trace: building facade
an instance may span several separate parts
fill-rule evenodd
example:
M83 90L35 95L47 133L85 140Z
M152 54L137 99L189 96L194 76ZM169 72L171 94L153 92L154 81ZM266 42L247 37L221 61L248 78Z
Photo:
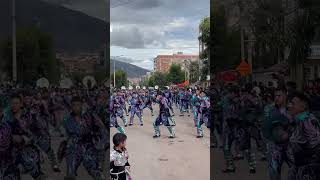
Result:
M56 57L59 61L61 64L61 75L66 76L71 76L71 75L79 73L84 74L93 74L98 66L104 66L105 64L103 55L102 55L98 53L79 53L75 54L65 53L58 53L57 52Z
M186 55L180 52L176 53L178 54L168 55L158 55L154 60L154 71L157 72L168 72L172 64L177 64L181 66L183 70L186 66L186 60L188 62L194 61L198 62L199 60L199 55Z

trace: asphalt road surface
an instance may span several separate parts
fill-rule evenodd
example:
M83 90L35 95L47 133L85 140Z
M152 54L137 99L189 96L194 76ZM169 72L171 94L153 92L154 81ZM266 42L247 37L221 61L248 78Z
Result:
M256 164L256 173L254 174L250 174L249 171L248 161L245 159L237 161L235 161L236 168L236 172L234 173L226 174L221 171L225 168L225 161L223 155L223 150L220 148L214 148L216 149L211 149L211 165L210 169L211 173L211 180L265 180L269 180L269 178L267 166L267 162L261 160L261 153L256 151L255 150ZM286 180L287 172L288 168L285 162L282 168L282 180ZM254 143L253 146L255 145Z
M128 127L126 129L128 138L127 141L127 147L129 154L129 162L131 165L131 171L134 180L210 180L210 138L208 129L204 126L204 138L200 139L196 138L196 129L193 122L192 116L179 116L178 110L174 109L176 114L174 117L177 124L175 128L176 132L176 139L170 139L168 137L169 133L166 127L161 126L161 137L157 139L153 139L154 132L152 124L158 113L158 106L154 106L155 110L155 116L152 117L149 109L144 109L144 126L140 127L137 116L134 121L134 126ZM110 139L117 131L114 127L111 130ZM122 121L119 121L122 125Z

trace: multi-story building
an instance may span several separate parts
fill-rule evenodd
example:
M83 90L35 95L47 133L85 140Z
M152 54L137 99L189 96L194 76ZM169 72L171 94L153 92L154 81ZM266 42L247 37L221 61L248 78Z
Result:
M183 52L178 52L177 54L169 55L158 55L154 60L154 71L157 72L168 72L172 64L176 64L181 65L182 69L185 69L186 66L185 65L186 61L199 61L199 55L188 55L181 53Z
M60 61L61 65L61 74L68 76L79 73L84 74L89 74L87 75L94 73L96 69L99 65L103 67L105 62L103 61L104 59L103 55L102 55L98 53L79 53L75 54L65 53L56 53L56 58Z

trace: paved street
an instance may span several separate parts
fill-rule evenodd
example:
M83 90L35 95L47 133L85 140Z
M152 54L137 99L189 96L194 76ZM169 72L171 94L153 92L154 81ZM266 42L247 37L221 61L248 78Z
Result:
M202 139L196 139L196 130L193 124L192 116L179 116L178 112L175 108L176 115L175 118L177 126L176 127L176 138L172 140L168 138L168 132L165 127L161 127L161 138L157 139L151 138L154 134L152 123L156 116L152 117L149 109L144 109L144 126L142 127L138 125L138 118L135 119L135 125L130 127L128 126L126 129L128 137L127 146L129 153L129 161L132 167L131 168L133 179L138 180L206 180L210 180L210 149L209 145L210 139L208 133L209 132L205 127L205 137ZM112 128L110 137L117 132L115 128ZM156 110L158 110L158 106L154 106ZM155 111L155 115L158 115L157 111ZM117 121L121 123L123 121Z
M211 180L239 180L239 177L241 177L241 180L269 180L267 165L267 161L261 161L260 159L261 157L259 152L256 152L256 161L257 163L256 174L250 174L249 171L248 163L246 159L238 161L235 161L236 167L236 173L227 174L223 173L222 172L222 171L225 167L225 162L223 157L223 153L222 149L218 148L220 149L213 149L211 152L211 162L212 160L210 171L211 169ZM282 178L284 180L286 179L287 170L287 166L286 163L283 167L283 171Z

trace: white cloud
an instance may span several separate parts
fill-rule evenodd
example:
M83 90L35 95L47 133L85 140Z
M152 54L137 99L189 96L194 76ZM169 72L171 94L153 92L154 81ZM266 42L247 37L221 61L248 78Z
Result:
M111 22L112 26L111 41L111 56L117 56L122 55L134 60L128 60L133 64L149 69L153 70L153 58L160 54L172 54L181 51L187 54L198 54L198 26L202 18L210 14L210 1L208 0L195 1L191 0L131 0L132 2L116 8L111 8ZM139 6L140 3L150 3L143 6Z

